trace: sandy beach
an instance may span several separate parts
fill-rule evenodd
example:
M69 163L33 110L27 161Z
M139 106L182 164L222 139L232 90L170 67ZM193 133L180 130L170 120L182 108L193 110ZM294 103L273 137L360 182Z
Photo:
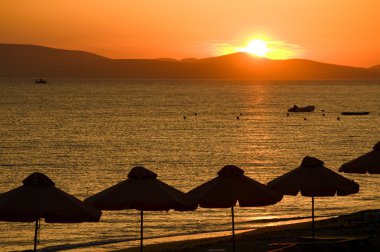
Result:
M316 236L314 242L312 238L311 223L309 222L261 228L236 235L236 251L380 251L380 210L366 210L333 218L322 220L316 222L315 233ZM215 252L232 251L232 245L231 236L226 237L220 237L186 241L172 242L144 246L144 251L166 251L170 252L179 251L193 252L198 251L211 251ZM116 251L121 252L139 251L138 247L128 248Z

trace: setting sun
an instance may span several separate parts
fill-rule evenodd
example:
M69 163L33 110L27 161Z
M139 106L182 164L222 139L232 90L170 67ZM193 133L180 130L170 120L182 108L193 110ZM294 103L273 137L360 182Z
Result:
M244 47L242 51L255 55L260 57L264 57L269 51L269 49L266 42L260 39L253 39L245 48Z

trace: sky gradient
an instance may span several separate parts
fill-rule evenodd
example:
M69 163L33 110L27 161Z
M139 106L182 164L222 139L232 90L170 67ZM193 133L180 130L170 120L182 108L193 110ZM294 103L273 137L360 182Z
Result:
M320 0L316 1L280 0L237 0L233 1L225 0L141 0L137 1L115 0L32 0L0 0L0 43L34 44L52 47L88 51L112 58L203 58L235 52L247 46L251 40L259 38L265 40L270 50L265 56L272 59L303 58L329 63L367 67L380 64L380 0Z

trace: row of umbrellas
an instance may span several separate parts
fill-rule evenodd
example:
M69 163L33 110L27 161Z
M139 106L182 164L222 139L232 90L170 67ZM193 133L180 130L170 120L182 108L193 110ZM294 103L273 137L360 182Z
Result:
M306 156L299 167L277 178L265 185L258 182L244 175L244 171L240 168L232 165L225 165L217 174L218 176L186 193L180 191L157 179L157 174L143 167L134 167L129 173L127 179L88 198L83 202L57 188L52 180L42 173L33 173L23 180L23 185L0 195L0 221L35 222L34 252L37 248L37 233L40 219L44 219L48 223L65 223L94 222L100 221L101 210L112 210L135 209L141 213L140 252L143 248L143 211L167 211L171 209L179 211L188 211L195 210L198 206L206 208L231 208L233 252L235 249L234 220L234 208L238 202L240 207L253 207L273 205L280 201L284 195L296 195L300 192L302 196L312 197L312 229L314 238L314 197L341 196L357 193L359 189L359 185L325 167L323 161L313 157ZM366 173L380 173L380 142L375 145L373 151L363 155L341 166L340 172Z

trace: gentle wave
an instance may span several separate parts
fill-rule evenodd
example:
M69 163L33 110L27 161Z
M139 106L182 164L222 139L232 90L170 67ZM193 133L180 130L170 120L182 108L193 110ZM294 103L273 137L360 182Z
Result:
M37 171L47 174L59 188L81 199L85 198L127 178L127 174L133 166L142 165L156 172L161 180L185 192L215 177L220 168L227 164L234 164L244 169L246 175L262 183L266 183L299 165L303 157L309 155L322 159L328 168L336 171L341 164L371 149L374 144L380 140L380 101L380 83L371 81L266 82L242 81L174 81L84 80L51 79L48 86L37 88L26 79L0 81L0 99L2 108L0 112L1 145L0 150L0 194L21 185L21 181L32 172ZM139 225L136 210L115 212L104 211L100 223L71 225L67 224L42 224L40 247L68 246L95 246L99 241L107 249L111 249L126 240L138 240ZM180 234L207 234L214 232L229 232L231 218L229 209L200 209L191 213L148 213L144 219L144 237L167 240ZM248 230L259 227L307 220L311 213L311 198L299 196L286 196L277 205L260 208L236 208L235 219L237 230ZM360 183L360 192L352 196L316 198L315 205L316 217L327 217L377 207L379 198L376 188L378 175L343 175ZM33 225L26 223L13 223L1 222L0 227L0 243L5 251L30 249L33 236ZM287 109L294 105L314 105L318 108L312 113L287 115ZM371 111L370 116L358 117L342 117L339 112L349 109Z

